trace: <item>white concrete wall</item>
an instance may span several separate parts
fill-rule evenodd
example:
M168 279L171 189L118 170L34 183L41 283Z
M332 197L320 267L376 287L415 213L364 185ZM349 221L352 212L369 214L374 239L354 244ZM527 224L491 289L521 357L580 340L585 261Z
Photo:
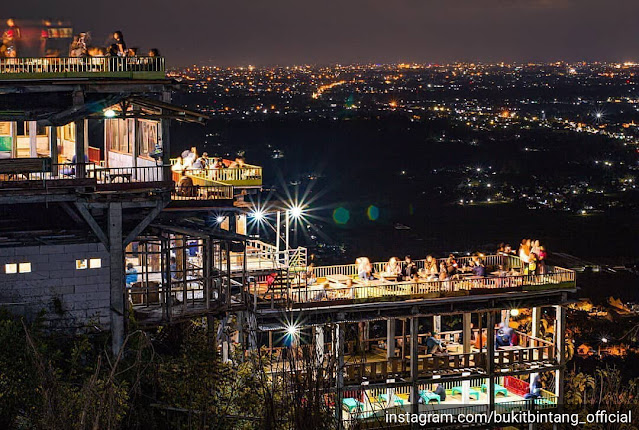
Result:
M4 306L12 312L31 318L37 316L39 312L44 311L45 324L54 328L81 328L96 325L108 329L109 325L110 288L109 281L109 255L102 244L82 244L42 246L7 248L0 248L0 306ZM24 263L31 262L31 273L7 274L5 264L10 263ZM101 268L76 270L76 259L101 258Z

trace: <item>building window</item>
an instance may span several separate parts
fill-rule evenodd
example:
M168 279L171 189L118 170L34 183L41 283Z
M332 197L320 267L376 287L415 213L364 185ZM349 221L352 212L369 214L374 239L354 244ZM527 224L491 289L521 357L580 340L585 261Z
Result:
M5 264L5 273L7 274L26 273L30 273L32 270L31 263L29 262L24 262L20 263L11 263Z
M76 260L76 270L94 269L101 268L101 259L99 258L93 258L89 259L80 259Z

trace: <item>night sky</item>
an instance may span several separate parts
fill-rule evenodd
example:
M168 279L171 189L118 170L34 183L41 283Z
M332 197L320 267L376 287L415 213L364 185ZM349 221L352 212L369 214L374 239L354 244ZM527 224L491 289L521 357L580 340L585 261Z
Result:
M624 61L639 60L639 1L635 0L263 0L126 0L122 1L88 0L25 0L4 3L0 15L21 18L61 17L72 20L76 31L87 30L92 32L95 44L103 44L110 30L123 30L128 46L139 46L144 52L155 46L167 57L170 65L267 65L276 64L382 62L512 61L599 60Z

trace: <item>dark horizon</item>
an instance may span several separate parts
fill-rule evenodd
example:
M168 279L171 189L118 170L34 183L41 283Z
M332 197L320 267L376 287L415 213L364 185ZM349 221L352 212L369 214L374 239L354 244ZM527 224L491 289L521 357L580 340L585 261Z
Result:
M249 0L234 3L185 0L177 4L164 0L140 0L124 5L98 1L59 0L55 2L27 1L13 4L2 12L5 17L30 18L54 17L72 20L74 31L91 31L95 44L102 44L111 31L123 30L127 44L143 49L158 48L172 66L210 65L214 66L381 63L523 62L586 61L623 62L639 59L639 37L635 22L639 12L639 2L612 0L605 2L589 0L462 0L443 2L432 0L399 0L392 2L377 0L342 2L331 0L316 3L281 0L266 3Z

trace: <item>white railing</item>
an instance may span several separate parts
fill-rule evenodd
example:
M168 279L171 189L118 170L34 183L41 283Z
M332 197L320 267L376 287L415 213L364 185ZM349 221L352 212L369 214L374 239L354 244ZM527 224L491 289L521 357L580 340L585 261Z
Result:
M328 275L357 275L357 264L346 264L344 265L320 266L314 268L314 273L316 277L325 277ZM485 266L490 266L495 267L502 266L506 269L511 268L519 268L519 257L500 255L488 255L481 258ZM377 262L372 263L374 272L381 273L385 271L385 266L388 262ZM456 259L459 268L469 265L473 257L461 257ZM418 270L425 268L426 259L412 260L416 265ZM436 259L436 263L438 271L440 263L447 260L443 258L441 259ZM400 262L401 267L404 268L404 262Z
M501 289L516 289L553 288L575 284L575 272L570 270L548 265L546 274L508 274L500 276L479 277L475 276L461 276L443 280L430 280L422 279L398 282L394 282L386 280L362 280L357 278L355 265L341 265L318 267L314 269L314 276L319 282L314 285L301 285L290 290L288 300L292 303L312 303L351 300L356 301L385 301L402 300L415 297L436 297L460 294L468 294L472 291L479 294ZM341 275L339 279L330 280L330 276ZM499 262L503 256L493 256L499 258L494 261Z
M0 77L4 74L40 74L49 73L53 74L66 73L106 73L129 72L165 72L165 59L162 57L92 57L72 58L62 57L60 58L0 58Z
M250 269L289 268L306 268L307 260L307 248L301 247L278 251L275 246L259 240L251 239L247 241L247 247L246 254L249 262L253 262Z

